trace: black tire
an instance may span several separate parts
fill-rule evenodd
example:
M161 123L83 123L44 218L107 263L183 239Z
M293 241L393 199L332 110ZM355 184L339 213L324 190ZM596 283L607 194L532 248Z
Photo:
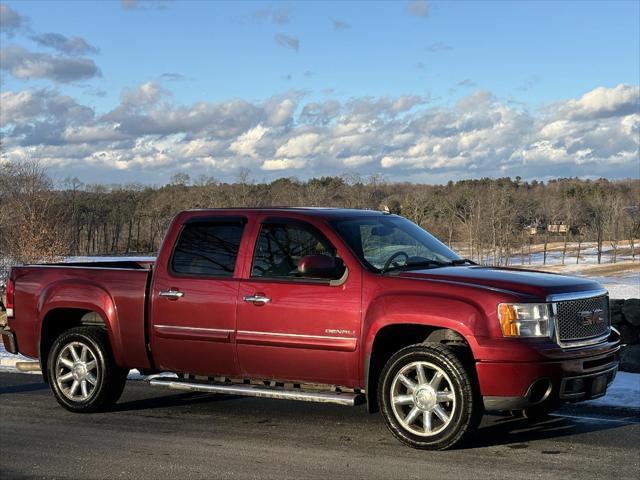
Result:
M382 371L378 388L378 402L387 426L395 437L403 443L413 448L429 450L445 450L461 444L476 430L482 415L482 404L472 375L452 350L441 344L420 344L403 348L390 358ZM412 390L400 379L400 374L410 373L412 368L416 369L416 377L406 377L417 387ZM419 424L404 425L399 418L408 411L404 419L405 424L416 407L419 411L415 421ZM423 380L431 380L422 384L418 378L418 363L421 367ZM453 396L452 401L438 400L437 392L442 394L443 398ZM439 413L448 413L448 422L441 420ZM405 399L412 398L407 405L398 403L401 397ZM439 385L433 381L438 371L441 379ZM407 389L403 394L398 393L401 388ZM423 432L417 432L421 422ZM433 371L433 376L428 379L429 371ZM392 394L398 401L393 402ZM441 410L435 415L438 406Z
M49 384L56 399L61 406L70 411L78 413L87 413L107 410L120 398L126 382L128 371L117 366L114 361L107 334L104 330L94 327L76 327L63 332L54 342L48 356L47 373ZM74 362L74 356L86 356L84 363L80 359Z

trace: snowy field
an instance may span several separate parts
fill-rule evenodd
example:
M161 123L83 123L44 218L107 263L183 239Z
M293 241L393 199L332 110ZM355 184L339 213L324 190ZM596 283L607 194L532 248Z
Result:
M547 265L526 266L523 268L531 268L537 270L575 276L586 277L601 283L609 292L610 298L615 299L619 299L640 298L640 262L625 261L614 264L593 264Z
M598 281L609 291L610 298L617 299L640 298L640 252L636 252L635 261L631 253L629 242L620 242L615 264L613 260L613 249L609 241L604 243L600 265L597 260L597 248L595 242L586 242L581 245L580 256L578 260L577 255L577 243L568 243L564 266L562 262L562 251L564 246L561 242L548 243L547 260L544 265L543 245L533 245L530 258L525 252L524 260L519 254L511 257L509 266L577 276L586 277ZM637 245L635 250L639 250Z

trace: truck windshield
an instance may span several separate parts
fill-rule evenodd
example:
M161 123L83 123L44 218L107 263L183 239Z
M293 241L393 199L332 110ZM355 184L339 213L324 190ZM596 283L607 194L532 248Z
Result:
M459 264L464 261L454 252L433 236L412 222L402 217L381 215L337 220L331 222L332 226L367 268L374 272L380 273L395 270L406 270L416 268L426 268Z

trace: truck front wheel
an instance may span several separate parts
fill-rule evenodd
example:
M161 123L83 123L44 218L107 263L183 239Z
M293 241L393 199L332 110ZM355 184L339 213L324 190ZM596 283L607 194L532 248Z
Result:
M464 366L451 349L439 344L420 344L404 348L391 357L382 371L378 391L378 400L384 418L388 427L396 438L409 446L420 449L439 450L450 448L460 443L475 430L481 417L481 411L472 378Z
M81 413L104 410L113 405L120 397L124 388L128 372L115 364L109 344L107 335L105 331L94 327L76 327L63 332L55 341L49 353L47 373L50 386L58 403L69 411Z

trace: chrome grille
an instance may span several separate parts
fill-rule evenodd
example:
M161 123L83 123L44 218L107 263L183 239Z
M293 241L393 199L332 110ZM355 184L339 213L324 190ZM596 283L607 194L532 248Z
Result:
M595 297L563 301L555 303L557 338L562 343L583 342L590 339L597 339L609 333L610 328L609 307L608 296L604 295ZM603 322L589 321L599 317L604 318Z

